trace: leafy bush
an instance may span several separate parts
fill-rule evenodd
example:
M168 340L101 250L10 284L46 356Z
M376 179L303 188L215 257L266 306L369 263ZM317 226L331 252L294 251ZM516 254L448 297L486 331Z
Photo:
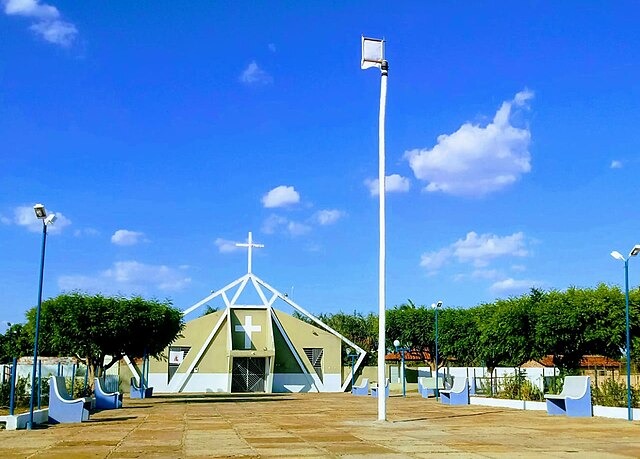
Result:
M497 393L498 398L502 398L518 400L533 401L540 401L544 400L544 394L539 388L535 386L527 379L523 371L518 370L513 376L505 376L500 387L500 391Z
M17 408L24 408L30 406L30 401L31 393L30 389L31 385L30 377L26 376L17 378L14 397L14 406ZM11 386L10 381L7 381L0 385L0 407L7 408L10 406L10 394ZM42 377L41 406L48 406L49 392L49 386L48 379ZM34 401L34 404L37 408L37 397Z
M628 400L626 384L617 382L615 379L606 379L602 385L592 388L592 401L594 405L610 406L615 407L627 407ZM640 408L640 388L632 388L631 401L632 407Z

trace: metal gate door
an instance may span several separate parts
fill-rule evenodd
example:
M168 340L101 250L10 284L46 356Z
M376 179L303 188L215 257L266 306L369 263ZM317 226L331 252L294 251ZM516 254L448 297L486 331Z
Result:
M233 359L232 383L231 392L264 392L266 374L265 373L266 363L266 358L252 358L238 357Z

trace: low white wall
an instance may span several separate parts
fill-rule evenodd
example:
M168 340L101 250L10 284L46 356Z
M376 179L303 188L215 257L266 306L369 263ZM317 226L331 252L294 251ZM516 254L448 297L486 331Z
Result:
M533 410L546 411L546 402L523 401L519 400L503 399L479 397L470 396L470 405L500 407L527 410ZM619 407L610 407L595 405L593 407L593 417L602 417L618 419L628 419L628 409ZM632 408L632 416L633 420L640 420L640 408Z
M0 417L0 421L4 420L6 423L6 430L25 429L30 416L28 412L12 416L10 415ZM43 424L48 423L48 409L41 409L39 410L34 410L34 424Z
M628 408L614 407L610 407L595 405L597 406L593 406L593 414L594 416L610 418L621 419L628 419ZM640 408L632 408L632 420L640 420Z

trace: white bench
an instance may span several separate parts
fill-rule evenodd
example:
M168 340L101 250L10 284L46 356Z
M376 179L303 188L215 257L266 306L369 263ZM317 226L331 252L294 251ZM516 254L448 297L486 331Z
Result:
M440 390L441 401L443 404L458 405L469 405L469 394L468 377L455 377L452 388L449 390Z
M427 398L431 396L435 396L436 381L436 377L418 377L418 388L423 398ZM443 376L438 376L438 388L440 391L445 389L445 381Z
M369 379L367 378L363 378L360 385L358 386L353 386L352 389L352 394L355 395L368 395L369 391Z
M92 402L92 398L84 398L72 399L68 393L66 386L65 377L51 376L49 382L50 386L49 395L49 423L55 424L60 423L72 423L86 421L89 419L89 412Z
M389 378L385 378L385 388L384 395L385 397L389 397L390 391L390 382ZM374 385L372 385L371 390L371 396L374 397L378 397L378 395L379 387L377 383Z
M575 417L592 417L592 411L591 389L589 376L566 376L564 380L563 391L559 394L545 394L548 415L565 415Z

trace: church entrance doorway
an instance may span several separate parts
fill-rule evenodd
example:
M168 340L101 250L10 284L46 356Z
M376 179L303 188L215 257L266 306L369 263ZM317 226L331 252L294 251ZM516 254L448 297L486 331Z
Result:
M266 367L266 358L233 357L232 383L231 392L265 392Z

